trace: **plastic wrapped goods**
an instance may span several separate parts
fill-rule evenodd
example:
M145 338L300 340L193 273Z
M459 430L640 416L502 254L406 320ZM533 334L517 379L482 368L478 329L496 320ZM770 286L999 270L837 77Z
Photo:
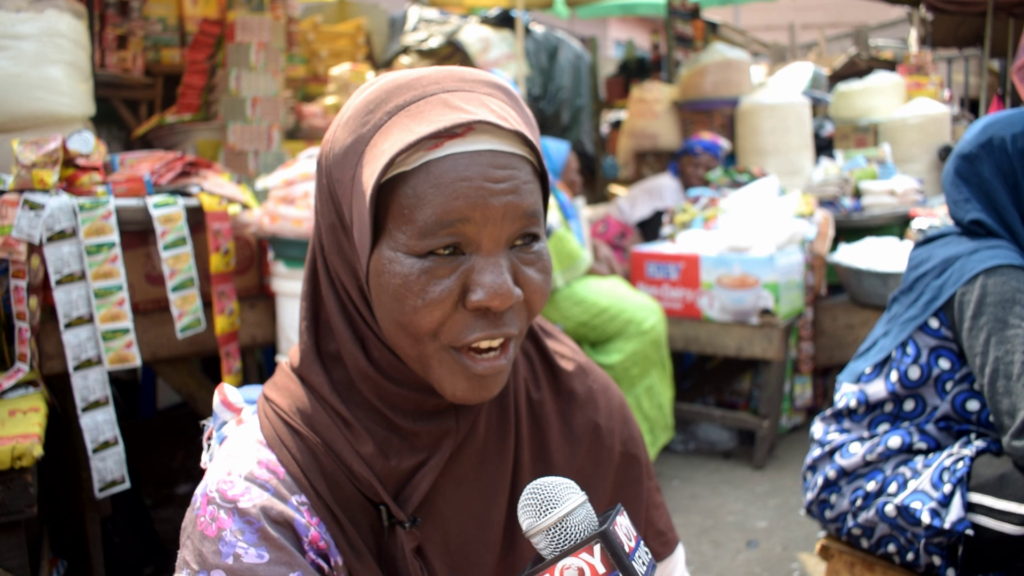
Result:
M735 126L736 161L738 165L759 167L778 176L783 186L788 189L802 189L808 184L815 165L815 151L811 101L803 95L786 90L763 88L741 99L736 111Z
M941 178L943 164L938 155L939 149L952 142L952 115L949 107L930 98L919 97L902 106L879 125L878 130L879 141L889 143L893 154L893 160L900 172L922 180L924 193L928 196L934 196L942 193Z
M689 101L737 98L750 92L752 88L750 70L753 60L749 52L735 46L719 41L714 41L693 59L686 63L680 71L677 83L679 101Z
M829 113L833 120L843 122L852 122L864 120L880 120L888 117L907 101L907 92L904 77L894 72L877 70L862 78L852 79L839 82L833 89Z
M20 131L35 127L86 121L96 114L91 59L92 49L84 5L70 0L26 2L0 0L0 78L4 78L5 89L0 90L0 132Z
M621 174L628 177L635 173L635 155L640 152L661 152L676 151L683 139L673 101L675 90L672 85L656 80L648 80L632 87L627 102L627 118L623 125L619 138L616 154Z

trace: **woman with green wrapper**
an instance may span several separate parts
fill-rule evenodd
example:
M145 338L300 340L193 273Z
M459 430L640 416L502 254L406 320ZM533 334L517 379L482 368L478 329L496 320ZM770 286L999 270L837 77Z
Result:
M634 288L622 275L621 266L608 246L589 237L587 226L572 200L582 184L577 160L568 141L546 136L542 138L542 154L553 185L548 214L548 242L552 263L552 294L541 315L557 325L576 341L585 353L607 372L620 387L641 429L649 455L653 460L675 433L673 408L675 391L672 365L667 336L667 320L663 309L654 299Z

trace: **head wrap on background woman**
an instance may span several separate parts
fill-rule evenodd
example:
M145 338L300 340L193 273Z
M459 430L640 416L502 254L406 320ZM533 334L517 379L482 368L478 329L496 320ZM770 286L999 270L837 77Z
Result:
M1024 167L1020 164L1024 150L1024 109L1014 109L987 116L975 122L956 145L944 168L942 182L950 215L956 225L935 232L917 244L912 253L900 287L890 298L887 309L838 378L839 382L856 382L861 373L887 356L903 342L960 288L981 272L1000 266L1024 266Z
M572 146L569 141L559 138L548 136L541 136L541 150L544 161L552 186L551 190L566 221L574 235L581 245L586 245L586 240L583 221L568 195L558 186L572 151Z
M411 576L468 574L517 575L535 553L517 525L515 510L520 491L536 477L555 474L577 480L599 512L621 500L657 558L667 557L678 543L639 432L614 384L563 334L541 319L535 320L516 359L507 385L497 397L480 405L460 406L447 402L400 359L385 339L372 307L366 277L372 247L375 194L386 172L409 150L430 139L442 146L469 125L484 123L517 135L537 160L541 157L537 124L518 94L487 72L462 67L421 69L386 74L360 88L335 120L324 141L318 166L316 220L306 265L299 344L269 380L259 403L259 418L264 437L326 525L340 551L349 574L360 576Z
M713 132L707 131L698 131L685 140L683 144L673 155L668 168L673 175L679 177L678 161L686 156L698 156L704 154L712 156L721 164L732 151L732 145L729 140Z

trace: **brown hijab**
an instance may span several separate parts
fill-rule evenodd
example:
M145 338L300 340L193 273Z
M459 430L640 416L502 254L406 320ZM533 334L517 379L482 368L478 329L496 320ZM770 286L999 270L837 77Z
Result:
M300 343L267 383L259 403L259 417L266 440L325 523L341 554L348 574L356 576L518 575L536 553L519 529L515 510L521 490L536 477L558 474L575 480L588 493L598 513L621 501L659 560L669 556L678 542L639 431L618 388L569 338L540 318L532 325L504 390L491 401L475 406L450 405L417 377L387 345L371 308L366 275L371 250L374 194L390 164L417 142L443 131L482 121L521 135L541 159L537 124L519 96L495 76L471 68L438 67L386 74L358 90L335 120L325 138L318 166L315 225L305 270Z

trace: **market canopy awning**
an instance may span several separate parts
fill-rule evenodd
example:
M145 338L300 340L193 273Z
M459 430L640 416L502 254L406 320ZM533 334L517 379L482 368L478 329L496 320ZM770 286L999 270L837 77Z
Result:
M668 14L668 0L599 0L595 2L586 0L555 0L555 10L557 14L559 4L563 4L572 9L573 14L579 19L592 19L622 17L634 17L665 18ZM773 0L697 0L696 3L705 8L728 6Z
M979 48L983 46L985 34L986 12L989 0L881 0L889 4L902 5L915 8L924 5L934 16L930 24L930 36L924 39L934 48ZM1008 49L1015 49L1024 20L1024 0L995 0L991 43L991 53L993 57L1005 57ZM1017 19L1012 37L1009 30L1011 18Z

